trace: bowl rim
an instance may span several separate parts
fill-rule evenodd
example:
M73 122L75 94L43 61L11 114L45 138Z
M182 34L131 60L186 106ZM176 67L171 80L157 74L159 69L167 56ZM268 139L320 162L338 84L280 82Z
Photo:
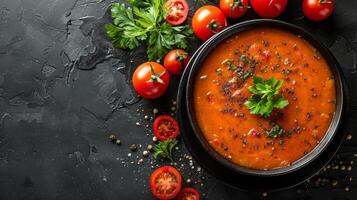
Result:
M256 19L239 23L228 27L213 36L211 39L204 43L197 55L192 62L192 66L189 70L188 79L186 85L186 107L189 121L195 135L207 153L219 163L238 173L256 176L279 176L293 172L305 167L320 155L332 141L340 126L345 102L344 95L344 87L342 77L342 71L339 64L333 55L326 46L314 38L314 36L302 28L298 26L282 21L269 19ZM336 96L336 108L334 116L327 131L319 144L314 147L310 152L299 159L289 166L267 170L260 170L243 167L236 164L223 157L212 148L204 137L195 118L193 102L193 87L195 80L196 74L205 58L215 47L228 38L236 34L249 30L255 29L258 27L271 27L280 29L292 33L301 37L318 50L327 62L335 80Z

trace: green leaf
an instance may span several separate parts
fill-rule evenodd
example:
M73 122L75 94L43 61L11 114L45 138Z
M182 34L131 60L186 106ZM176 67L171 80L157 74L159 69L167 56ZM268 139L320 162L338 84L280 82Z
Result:
M284 131L279 125L277 125L273 126L268 132L267 130L266 137L269 138L274 138L281 137L283 135Z
M274 102L274 107L277 108L282 109L284 108L289 104L287 100L282 96Z
M248 86L248 90L253 93L249 99L245 103L246 107L249 109L251 114L255 114L260 115L265 118L270 116L274 108L283 109L288 105L288 100L285 99L283 95L279 95L279 90L283 83L283 80L277 80L273 77L269 79L265 80L262 78L254 75L253 80L253 86Z
M154 157L157 158L159 156L169 159L172 163L173 159L173 151L174 147L178 144L178 141L175 139L171 140L162 141L155 145L153 149L154 149Z
M255 85L260 83L260 84L264 83L264 79L258 76L253 76L253 82Z

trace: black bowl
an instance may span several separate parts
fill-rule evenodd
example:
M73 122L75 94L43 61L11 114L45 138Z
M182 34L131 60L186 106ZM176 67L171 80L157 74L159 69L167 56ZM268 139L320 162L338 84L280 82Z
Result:
M269 179L283 177L290 177L295 174L301 174L302 177L296 181L300 182L313 174L325 164L326 164L336 151L343 137L343 132L339 128L341 124L346 105L346 100L344 94L345 87L343 81L341 69L336 60L326 47L313 38L313 36L297 26L280 21L260 19L256 20L248 21L231 26L217 34L208 41L204 43L191 59L188 69L184 74L180 86L178 100L180 108L178 117L181 122L181 127L185 126L187 130L191 132L189 136L191 141L189 142L185 139L185 132L183 135L185 143L191 143L186 146L194 145L194 148L187 147L191 152L198 151L200 155L194 152L194 156L198 161L197 157L205 158L203 165L207 165L216 166L213 170L218 175L223 173L217 173L217 169L226 170L232 179L232 174L236 175L241 178L245 177L265 179ZM205 57L221 42L233 35L243 31L249 30L263 26L279 28L293 33L302 37L315 47L327 61L335 78L336 88L336 111L330 127L318 146L312 151L289 167L264 171L245 168L232 163L219 155L216 151L212 149L204 137L196 121L192 102L193 96L192 91L196 73ZM309 173L301 173L301 171L308 171ZM259 187L261 188L270 188L269 187ZM196 141L193 145L191 142ZM322 160L316 158L324 158ZM211 168L209 166L204 168ZM312 170L305 170L308 168Z

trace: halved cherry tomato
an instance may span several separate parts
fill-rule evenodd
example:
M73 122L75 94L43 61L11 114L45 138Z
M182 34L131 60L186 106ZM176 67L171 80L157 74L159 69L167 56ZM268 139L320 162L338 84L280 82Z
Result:
M183 23L187 18L188 12L189 12L189 8L188 4L186 0L168 0L164 5L164 7L168 8L168 13L165 20L172 25L179 25Z
M264 18L274 18L279 16L285 9L287 5L288 1L289 0L250 0L250 3L254 11L260 16Z
M164 66L170 73L174 75L178 75L182 73L183 70L186 66L189 61L190 57L186 51L179 49L174 49L176 50L172 50L165 56L164 61Z
M183 188L176 199L179 200L199 200L200 198L199 192L194 188L184 188L184 190Z
M220 5L219 3L220 8L224 13L226 17L233 18L238 18L242 16L247 12L248 6L248 0L220 0Z
M145 98L149 99L153 99L158 97L164 94L167 89L169 85L170 76L166 69L161 65L159 63L153 62L148 62L141 64L135 71L132 78L132 80L133 86L139 95Z
M170 139L175 139L178 135L180 131L179 126L176 120L170 116L168 115L160 115L154 120L153 127L154 134L157 138L160 141L164 141Z
M150 188L153 195L157 198L161 200L167 200L176 197L179 192L181 188L182 180L182 178L178 170L173 167L169 166L164 166L157 169L151 174L150 179Z
M334 8L334 1L332 0L304 0L303 3L302 7L304 15L309 19L315 21L320 21L324 20L329 17L332 13Z
M210 5L206 5L199 8L195 13L192 19L192 26L193 30L197 37L204 41L206 40L216 33L220 31L227 26L227 22L226 18L224 14L218 7Z

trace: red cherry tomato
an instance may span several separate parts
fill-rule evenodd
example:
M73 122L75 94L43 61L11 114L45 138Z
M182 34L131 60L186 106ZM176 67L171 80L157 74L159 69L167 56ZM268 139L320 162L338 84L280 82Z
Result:
M216 33L220 31L227 26L227 22L226 18L224 14L218 7L210 5L206 5L199 8L195 13L192 19L192 26L193 30L197 37L204 41L206 40Z
M164 5L164 7L168 8L168 13L165 20L172 25L179 25L183 23L187 18L189 10L189 8L188 4L186 0L168 0Z
M334 8L334 1L332 0L303 0L302 8L303 10L304 15L309 19L313 21L320 21L324 20L329 17L332 13Z
M194 188L184 188L184 190L183 188L176 199L179 200L199 200L200 198L199 192Z
M220 5L219 3L220 8L224 13L226 17L233 18L238 18L242 16L247 12L248 4L248 0L220 0Z
M175 139L178 135L180 131L179 126L176 120L170 116L168 115L160 115L154 120L153 127L154 134L157 138L160 141L164 141L170 139Z
M165 56L164 61L164 66L170 73L174 75L178 75L182 73L183 70L186 66L189 61L190 57L184 50L178 49L174 49L176 50L172 50Z
M287 5L288 1L289 0L250 0L250 3L254 11L260 16L264 18L275 18L279 16L285 9Z
M169 84L170 76L166 69L161 65L159 63L153 62L148 62L141 64L135 71L132 78L133 87L142 98L152 99L156 98L164 94L167 89Z
M157 169L151 174L150 179L150 188L153 195L157 198L161 200L168 200L173 198L176 197L179 192L181 188L182 180L182 178L178 170L173 167L169 166L164 166Z

